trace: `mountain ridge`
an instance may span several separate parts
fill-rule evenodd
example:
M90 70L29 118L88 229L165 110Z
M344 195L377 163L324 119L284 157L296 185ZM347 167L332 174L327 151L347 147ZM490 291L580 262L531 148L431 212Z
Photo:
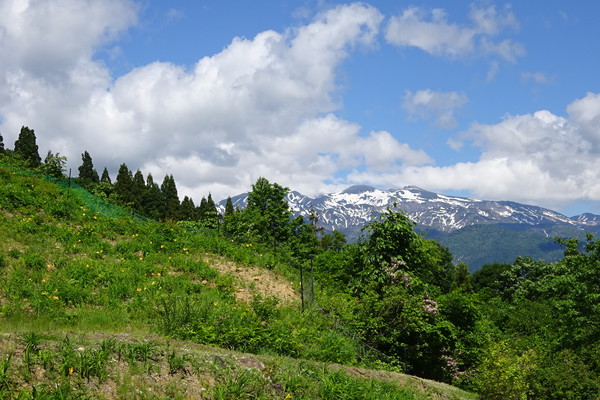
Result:
M318 224L329 232L337 230L345 234L350 242L358 240L365 225L375 219L389 208L403 211L416 225L417 230L447 246L455 257L455 261L465 261L473 271L486 263L499 262L513 262L517 256L528 256L554 262L562 256L562 248L554 242L554 237L575 237L583 240L586 232L600 233L600 215L589 213L568 217L560 213L546 208L509 201L482 200L436 193L412 185L397 189L384 190L365 185L356 185L339 192L318 195L313 198L296 191L290 191L286 198L294 216L302 215L306 218L313 209L319 216ZM245 207L248 193L243 193L232 198L233 205L241 208ZM223 213L226 201L221 201L216 207ZM490 235L496 237L495 241L489 241Z
M357 226L362 226L375 218L388 208L401 210L418 225L446 232L451 232L472 225L503 223L513 223L537 226L549 223L562 224L581 229L600 230L600 215L585 213L571 217L543 207L508 201L484 200L440 194L426 190L414 185L406 186L400 189L392 189L384 190L365 185L356 185L339 192L318 195L313 198L296 191L290 191L286 198L291 209L295 215L308 216L311 209L319 213L321 226L328 230L342 230ZM231 198L235 206L242 208L246 206L247 192ZM217 206L220 212L224 211L226 201L222 200Z

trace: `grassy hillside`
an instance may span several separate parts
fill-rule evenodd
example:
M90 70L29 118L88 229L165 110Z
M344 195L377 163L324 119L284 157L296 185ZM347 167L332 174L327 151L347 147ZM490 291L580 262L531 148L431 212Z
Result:
M359 368L384 364L325 315L311 308L302 312L296 286L296 273L284 260L250 243L235 246L212 231L193 231L132 216L65 181L52 181L0 164L0 373L0 398L123 398L282 399L286 398L323 399L340 398L371 399L475 398L450 386L397 374Z

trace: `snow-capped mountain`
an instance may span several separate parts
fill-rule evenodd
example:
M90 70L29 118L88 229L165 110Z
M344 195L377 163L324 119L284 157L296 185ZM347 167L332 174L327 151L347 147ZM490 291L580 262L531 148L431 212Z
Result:
M287 200L294 214L308 216L312 209L319 214L319 225L328 230L339 230L351 236L367 223L376 218L388 208L401 210L420 227L448 233L473 225L496 224L522 224L534 226L562 225L571 227L596 231L600 229L600 216L592 214L584 214L571 218L549 209L507 201L490 201L443 195L428 191L415 186L408 186L401 189L382 190L367 186L353 186L341 192L322 195L312 198L293 191L288 194ZM235 205L241 208L245 207L247 193L232 198ZM223 211L225 201L218 205Z

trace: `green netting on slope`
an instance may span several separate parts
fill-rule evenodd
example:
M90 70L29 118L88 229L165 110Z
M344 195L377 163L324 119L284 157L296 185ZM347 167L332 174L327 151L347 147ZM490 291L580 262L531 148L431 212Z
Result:
M67 179L59 179L47 176L40 176L46 180L52 182L61 187L65 192L75 196L79 200L88 208L104 216L114 218L120 218L133 217L143 219L145 220L146 218L127 210L117 206L89 192L71 180Z
M28 176L40 178L53 183L60 187L64 193L72 195L79 200L88 208L104 216L112 218L123 218L132 217L140 221L151 221L147 218L117 206L89 192L71 179L65 178L56 178L22 169L9 164L0 163L1 166L23 176Z

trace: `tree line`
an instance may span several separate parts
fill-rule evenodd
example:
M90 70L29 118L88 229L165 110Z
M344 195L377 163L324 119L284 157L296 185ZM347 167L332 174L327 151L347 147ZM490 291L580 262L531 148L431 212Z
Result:
M133 173L124 162L120 166L116 177L113 183L106 166L100 175L94 167L92 157L87 150L81 155L82 162L78 169L78 176L74 178L75 182L92 193L115 204L126 208L140 215L159 221L186 221L194 223L198 227L217 229L222 220L210 193L196 205L190 197L186 196L180 201L173 175L166 175L160 185L156 182L150 173L145 177L139 169ZM0 154L7 154L21 162L27 167L56 178L65 178L67 158L49 150L43 161L40 157L35 132L27 126L23 126L12 150L5 148L1 133L0 137ZM229 197L226 209L227 213L233 213L233 206Z

